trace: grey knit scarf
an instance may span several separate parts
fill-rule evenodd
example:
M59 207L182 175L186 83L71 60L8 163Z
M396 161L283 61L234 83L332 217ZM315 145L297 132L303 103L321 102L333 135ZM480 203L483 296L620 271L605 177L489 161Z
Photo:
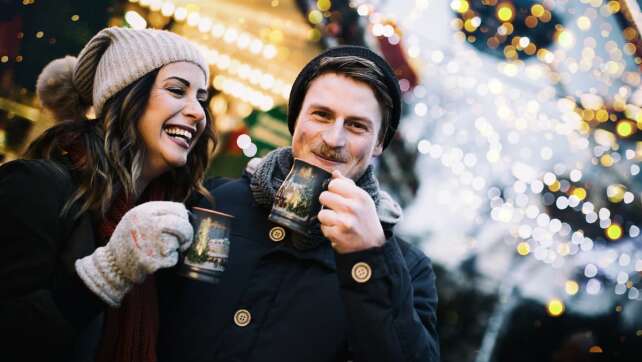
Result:
M261 207L271 208L277 191L290 171L293 163L293 157L291 147L277 149L267 154L257 165L249 164L246 171L250 177L250 187L255 200ZM384 226L392 228L400 219L402 214L400 206L386 193L379 188L379 184L374 175L373 167L371 164L356 182L357 185L368 193L375 202L380 220ZM310 227L310 234L307 238L302 235L295 234L291 239L294 247L302 250L314 248L321 244L325 239L320 230L320 226L317 222Z

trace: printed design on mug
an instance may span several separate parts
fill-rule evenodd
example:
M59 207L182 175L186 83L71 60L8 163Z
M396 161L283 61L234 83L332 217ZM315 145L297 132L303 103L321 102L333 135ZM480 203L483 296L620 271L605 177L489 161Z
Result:
M201 220L193 246L188 250L185 260L186 264L203 268L215 271L224 271L229 252L230 240L226 237L221 237L224 233L226 225L206 217Z
M313 196L311 191L313 187L312 180L313 170L309 167L305 166L300 168L290 181L286 181L278 191L275 197L275 201L274 206L288 218L304 223L308 221L310 209L314 201L312 198Z

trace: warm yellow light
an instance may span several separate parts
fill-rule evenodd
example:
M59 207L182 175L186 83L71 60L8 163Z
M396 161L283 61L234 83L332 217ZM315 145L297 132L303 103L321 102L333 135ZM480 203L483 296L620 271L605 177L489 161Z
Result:
M529 28L534 28L538 25L538 21L537 17L533 16L528 16L524 21L525 25Z
M586 135L589 133L590 129L590 125L586 122L582 121L583 122L580 122L578 129L580 133Z
M606 122L609 118L609 112L603 109L599 109L596 113L595 111L595 119L600 122Z
M562 47L566 48L570 48L574 45L575 41L574 35L568 30L564 29L557 33L557 40Z
M75 22L79 20L80 16L79 18L79 15L73 15L71 18L71 20Z
M583 120L588 122L592 121L595 117L595 113L593 110L589 109L586 109L582 111L582 116Z
M570 295L574 295L578 293L579 289L579 285L576 281L572 280L568 280L565 284L565 292Z
M531 7L531 12L534 16L538 17L542 16L545 12L545 8L540 4L536 4Z
M636 46L632 43L626 43L623 48L624 52L628 55L633 55L636 51Z
M512 20L514 13L513 9L511 5L507 3L504 3L497 6L497 18L501 21L506 22Z
M562 301L558 299L551 299L548 303L547 307L547 311L549 315L554 317L558 317L564 313L565 307Z
M613 14L619 12L621 9L620 3L621 2L613 0L615 1L609 1L609 3L607 5L609 12L611 12Z
M276 44L280 43L283 41L284 37L284 35L282 31L278 29L273 29L275 30L270 31L268 37L270 42Z
M599 346L598 345L594 345L589 348L589 353L603 353L603 349Z
M555 180L552 184L548 186L549 190L553 192L556 192L560 190L560 186L561 186L559 181L557 180Z
M578 28L584 31L587 31L591 26L591 20L586 16L580 16L576 21Z
M611 224L606 230L606 235L609 239L614 240L618 240L622 235L622 227L617 224Z
M507 59L515 60L518 56L517 52L514 46L509 45L504 48L504 54Z
M321 37L321 34L319 30L317 29L310 29L308 32L308 39L313 42L319 41Z
M469 9L469 3L465 0L452 0L450 4L451 9L455 11L460 13L464 13L468 11Z
M476 22L471 19L467 19L464 23L464 29L468 32L473 32L477 29Z
M580 187L573 189L572 194L574 196L581 201L585 199L587 195L587 193L585 189L581 187Z
M521 242L517 245L516 249L519 255L525 256L529 254L530 252L530 247L528 243L526 242Z
M627 192L625 186L621 184L612 184L607 187L607 191L606 191L609 201L613 203L619 203L623 201L625 193Z
M534 43L531 42L524 50L525 53L532 56L533 55L536 53L537 49L537 48Z
M550 64L551 63L555 60L555 58L554 54L547 49L543 48L541 48L537 51L537 55L538 59L542 61Z
M613 157L608 154L604 154L600 159L600 164L601 162L602 166L609 167L613 166L614 162L614 161Z
M312 10L308 15L308 19L310 23L315 24L320 24L323 19L323 14L318 10Z
M606 63L606 68L607 72L613 75L619 74L622 69L622 67L619 62L613 61L611 60Z
M634 127L633 122L626 120L623 120L619 121L616 127L616 131L619 136L624 137L628 137L633 134L634 130Z
M317 8L321 11L326 11L330 9L331 7L331 1L329 0L318 0L317 3Z

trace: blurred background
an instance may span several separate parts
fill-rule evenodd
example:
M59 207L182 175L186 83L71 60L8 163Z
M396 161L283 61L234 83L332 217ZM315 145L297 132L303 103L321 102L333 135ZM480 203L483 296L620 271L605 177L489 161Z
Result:
M383 55L396 71L404 97L404 114L395 140L376 164L382 185L401 202L406 213L398 231L432 258L438 276L440 336L443 362L536 361L642 361L642 243L640 232L642 221L642 86L641 0L397 0L393 1L301 0L92 0L0 0L0 163L18 158L30 141L54 123L40 107L33 90L39 71L51 60L69 54L76 55L91 36L105 26L148 27L171 30L189 38L201 47L212 67L211 107L220 141L209 174L237 177L248 160L290 143L285 110L291 85L301 67L322 49L342 44L364 45Z

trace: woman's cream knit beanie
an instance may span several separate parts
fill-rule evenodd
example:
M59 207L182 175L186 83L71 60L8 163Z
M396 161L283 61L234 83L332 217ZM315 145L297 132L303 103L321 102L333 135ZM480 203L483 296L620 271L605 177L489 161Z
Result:
M115 94L146 74L167 64L182 61L192 62L201 68L207 82L209 78L208 65L198 48L183 37L168 31L152 29L137 30L126 28L111 27L102 30L91 39L82 50L77 58L69 56L52 61L43 70L37 80L37 93L43 105L52 111L57 120L76 119L83 119L89 107L93 105L96 115L100 116L105 102Z

